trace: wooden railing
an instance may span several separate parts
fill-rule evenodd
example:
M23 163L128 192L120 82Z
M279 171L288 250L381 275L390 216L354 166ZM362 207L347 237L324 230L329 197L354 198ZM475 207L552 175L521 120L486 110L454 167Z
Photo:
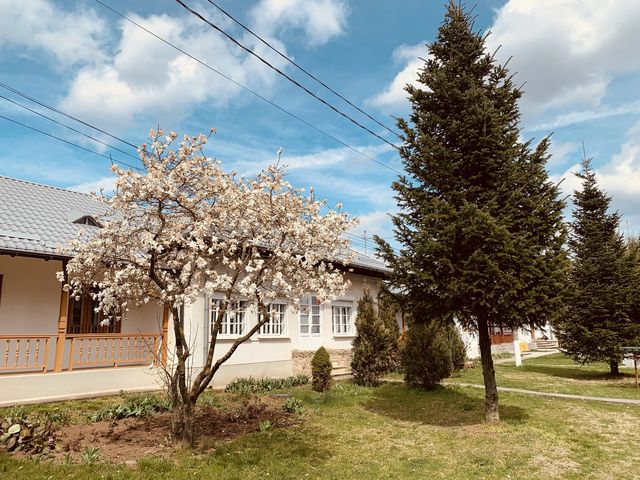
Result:
M139 333L137 334L84 334L70 335L66 337L70 342L68 362L68 370L70 371L76 368L103 367L115 367L127 365L139 365L156 364L159 358L162 335L158 333Z
M163 361L162 333L132 333L130 334L80 334L66 335L61 342L55 334L31 335L0 335L0 374L59 371L89 368L107 368L111 367L158 364ZM52 354L58 350L62 360L60 369L54 370L54 360L58 355Z
M42 335L0 335L0 372L16 372L39 371L46 372L48 368L50 346L52 341L53 334L46 334Z

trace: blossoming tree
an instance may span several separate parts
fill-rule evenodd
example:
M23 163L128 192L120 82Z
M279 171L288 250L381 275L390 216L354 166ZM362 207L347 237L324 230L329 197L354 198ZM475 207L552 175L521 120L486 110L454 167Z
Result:
M168 391L173 402L172 434L175 438L190 444L194 443L194 409L197 398L207 387L222 364L270 319L269 302L277 298L296 303L298 298L311 291L327 301L343 293L349 284L335 262L347 263L347 243L342 234L355 223L338 206L323 213L325 203L315 200L314 195L292 187L284 178L285 170L277 165L268 167L253 179L238 178L236 174L223 171L219 163L205 156L202 150L207 140L206 136L184 137L177 146L176 134L151 130L150 143L140 146L139 153L144 169L140 172L112 167L116 177L114 195L97 197L107 206L102 228L89 239L79 239L72 244L74 258L68 262L64 281L73 296L89 289L106 318L125 318L127 310L153 301L166 306L171 313L175 347L170 365L165 365ZM208 350L203 368L195 373L189 370L190 343L182 327L181 308L199 295L215 293L225 295L210 333ZM216 340L226 313L239 301L253 301L260 314L258 322L241 336L224 353L216 352Z

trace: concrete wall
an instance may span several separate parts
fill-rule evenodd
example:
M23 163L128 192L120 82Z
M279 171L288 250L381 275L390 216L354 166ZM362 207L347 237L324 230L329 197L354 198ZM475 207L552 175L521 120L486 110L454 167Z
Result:
M157 370L146 367L125 367L113 369L92 369L69 372L53 373L0 375L0 407L31 403L37 403L117 394L122 391L136 391L157 390L161 388L161 378Z

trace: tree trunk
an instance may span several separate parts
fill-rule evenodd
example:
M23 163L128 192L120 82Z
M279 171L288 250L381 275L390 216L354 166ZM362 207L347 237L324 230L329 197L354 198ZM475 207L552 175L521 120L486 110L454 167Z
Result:
M500 421L499 414L498 393L492 356L491 355L491 339L489 333L489 327L486 318L478 318L479 344L484 382L485 390L486 420L489 423L494 423Z
M619 366L618 362L614 360L610 360L610 371L611 375L615 375L616 376L620 374L619 370Z
M173 404L171 423L171 432L174 439L180 441L187 446L192 447L195 445L195 423L194 421L195 405L190 399L186 399Z

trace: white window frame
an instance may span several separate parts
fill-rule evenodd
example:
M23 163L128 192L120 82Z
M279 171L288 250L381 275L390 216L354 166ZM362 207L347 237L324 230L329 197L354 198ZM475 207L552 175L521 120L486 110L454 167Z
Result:
M266 306L271 318L263 325L261 327L259 331L259 337L272 338L281 338L287 336L287 304L284 302L273 302ZM258 313L259 322L262 318L262 314Z
M316 295L308 295L301 298L299 302L298 330L301 337L321 337L322 313L322 306ZM313 329L317 329L316 333Z
M227 338L239 338L248 332L247 323L247 314L248 306L246 301L238 301L234 303L234 308L228 308L223 318L218 338L222 339ZM220 306L225 300L218 297L209 297L209 338L214 328ZM238 322L238 315L240 318Z
M341 302L333 302L331 309L331 317L332 333L334 337L351 337L355 336L355 328L354 315L353 302L348 302L345 301Z

